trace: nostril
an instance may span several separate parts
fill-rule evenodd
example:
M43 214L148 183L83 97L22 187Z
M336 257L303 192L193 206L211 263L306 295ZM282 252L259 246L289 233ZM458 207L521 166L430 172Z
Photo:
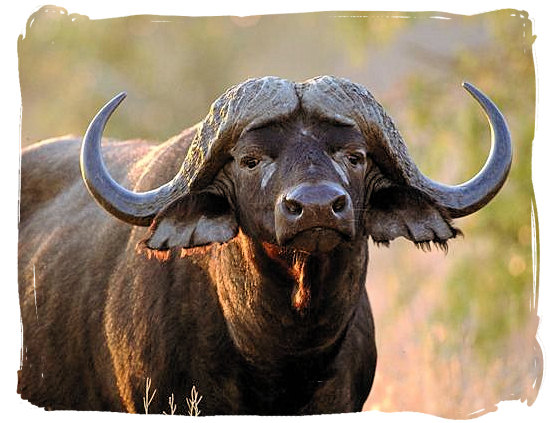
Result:
M297 201L285 198L283 201L283 205L285 209L289 214L297 216L301 214L303 210L302 205L298 202Z
M347 199L345 195L340 195L332 204L332 209L334 213L339 213L345 210L345 209L347 205Z

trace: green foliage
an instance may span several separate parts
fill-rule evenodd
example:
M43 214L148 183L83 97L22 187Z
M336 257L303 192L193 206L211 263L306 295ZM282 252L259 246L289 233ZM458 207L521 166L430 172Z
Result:
M493 48L479 45L480 52L463 51L452 60L452 67L491 96L507 118L512 134L514 146L514 159L508 182L496 199L481 212L465 220L464 231L466 235L462 253L446 283L446 293L439 309L434 314L434 319L451 325L451 331L469 330L473 335L474 348L484 360L491 360L499 350L501 342L512 333L521 329L532 315L533 289L531 226L531 213L534 202L531 178L531 145L534 133L535 101L535 85L529 21L503 12L483 16ZM424 87L421 76L410 76L410 95L412 99L413 123L422 131L429 131L432 139L449 139L454 136L461 148L449 157L448 147L443 147L443 151L434 150L427 168L436 175L445 173L454 160L460 160L460 175L472 176L481 166L479 159L487 156L488 127L472 102L459 101L451 96L435 103L428 87ZM456 350L460 347L461 339L456 339ZM452 106L453 113L446 112Z
M211 103L229 87L251 77L273 75L301 80L324 74L337 74L348 68L356 66L359 49L348 50L353 33L360 29L362 50L368 45L381 42L378 38L363 37L373 33L371 21L341 18L332 13L319 13L299 15L279 15L241 18L233 17L193 17L132 16L114 19L94 20L48 5L34 14L29 20L25 34L19 41L20 78L24 113L22 125L23 145L45 138L69 133L81 135L98 107L120 91L128 91L128 99L109 125L108 134L116 138L143 138L161 141L196 123L205 116ZM398 20L393 20L384 30L386 40L402 26Z

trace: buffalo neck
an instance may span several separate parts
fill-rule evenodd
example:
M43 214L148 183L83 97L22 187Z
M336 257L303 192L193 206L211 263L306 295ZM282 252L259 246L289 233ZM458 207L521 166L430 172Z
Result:
M237 348L247 361L257 366L272 366L289 359L309 359L316 356L329 354L344 333L358 303L365 282L367 259L367 241L343 244L327 254L315 255L283 250L271 245L255 241L241 232L235 239L215 250L218 259L211 261L217 265L210 267L209 272L216 285L220 302L230 334Z

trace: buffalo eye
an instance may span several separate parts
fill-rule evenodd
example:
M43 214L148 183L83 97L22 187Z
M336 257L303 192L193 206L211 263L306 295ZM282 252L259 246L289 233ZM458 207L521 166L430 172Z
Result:
M355 153L350 153L347 155L347 159L350 164L355 167L356 166L363 164L365 160L365 157L363 153L357 152L353 152Z
M260 159L256 157L249 156L245 156L247 157L242 158L240 162L241 166L249 169L253 169L260 163Z

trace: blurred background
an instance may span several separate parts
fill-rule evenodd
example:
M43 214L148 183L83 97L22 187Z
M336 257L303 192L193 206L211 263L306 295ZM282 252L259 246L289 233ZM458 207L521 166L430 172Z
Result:
M514 143L514 161L508 182L493 202L474 215L455 221L465 236L450 242L448 254L440 251L423 252L404 240L397 240L388 248L372 246L367 289L374 310L379 361L373 389L363 409L387 411L416 411L449 418L469 418L494 410L498 401L516 399L531 404L536 398L542 375L542 354L537 339L538 246L536 212L531 179L531 145L534 133L536 84L531 46L534 40L527 12L504 10L473 16L462 16L439 13L335 12L244 17L206 17L140 16L92 21L72 10L48 6L31 15L18 47L22 105L21 147L48 138L67 134L82 135L95 112L117 92L128 91L128 98L109 123L105 135L119 139L142 138L158 143L203 119L211 103L229 87L251 77L274 75L298 81L326 73L347 78L366 86L395 120L418 166L431 178L454 185L468 180L482 167L490 149L490 130L479 107L459 85L466 79L489 95L507 117Z

